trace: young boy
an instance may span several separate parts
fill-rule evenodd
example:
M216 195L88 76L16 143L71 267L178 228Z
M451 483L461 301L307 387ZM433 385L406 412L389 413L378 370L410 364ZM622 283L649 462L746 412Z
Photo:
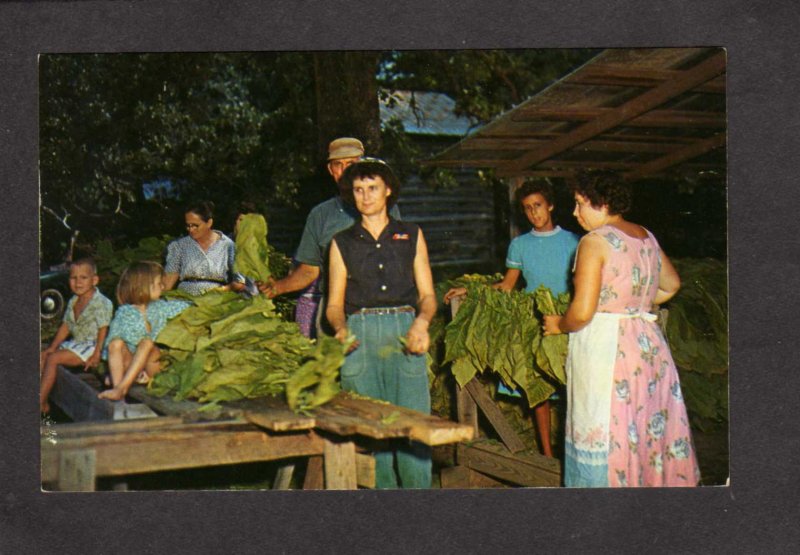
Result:
M40 393L40 411L47 414L50 410L48 398L57 377L57 369L59 365L75 367L82 366L84 371L99 364L102 349L111 319L113 310L112 302L96 288L99 281L94 260L84 258L71 263L70 268L69 286L74 296L69 300L62 322L51 343L40 355L41 388Z

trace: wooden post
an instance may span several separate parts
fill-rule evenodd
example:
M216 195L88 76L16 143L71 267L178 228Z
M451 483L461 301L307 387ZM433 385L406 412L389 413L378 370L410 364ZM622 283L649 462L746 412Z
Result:
M357 489L356 458L355 445L352 441L347 441L336 443L326 438L324 441L324 465L325 485L326 489L352 490Z
M457 386L456 394L457 414L458 423L467 424L473 428L473 437L477 439L479 430L478 427L478 411L477 406L471 395L463 388ZM451 310L451 317L455 318L464 297L456 297L450 300Z
M273 484L272 490L289 490L290 485L295 466L294 464L287 464L278 468Z
M509 200L509 238L512 239L516 237L521 233L516 223L515 217L517 208L515 201L516 192L524 182L524 177L516 176L508 179L509 184L508 188Z
M324 489L323 458L323 456L310 456L308 459L304 481L303 489L308 490L319 490Z
M95 467L96 458L94 449L80 450L66 451L61 454L59 462L58 487L58 491L95 491L95 482L96 478Z

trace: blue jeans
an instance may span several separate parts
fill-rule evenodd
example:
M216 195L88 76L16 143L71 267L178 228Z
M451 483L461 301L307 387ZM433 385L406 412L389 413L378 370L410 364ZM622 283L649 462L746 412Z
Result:
M389 314L353 314L348 317L348 326L359 342L359 347L347 356L341 371L341 388L425 413L430 415L430 398L425 355L405 354L398 337L404 337L414 319L412 312ZM376 469L376 487L380 489L395 488L399 487L406 488L429 488L431 484L431 464L430 447L412 440L408 445L394 449L375 453ZM397 472L393 469L396 461Z

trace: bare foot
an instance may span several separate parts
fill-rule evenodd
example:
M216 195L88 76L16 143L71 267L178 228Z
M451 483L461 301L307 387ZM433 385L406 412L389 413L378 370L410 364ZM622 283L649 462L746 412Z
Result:
M50 410L49 402L45 401L40 403L40 412L43 414L49 414Z
M115 400L121 400L125 398L126 392L122 390L115 387L115 388L104 391L98 394L98 398L102 399Z

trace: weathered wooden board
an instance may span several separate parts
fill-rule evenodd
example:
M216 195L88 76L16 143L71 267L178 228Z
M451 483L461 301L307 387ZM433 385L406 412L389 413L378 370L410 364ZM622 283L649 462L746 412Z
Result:
M483 385L477 379L473 378L470 382L466 384L465 388L489 421L505 445L512 453L525 450L526 446L508 422L502 412L489 395Z
M56 381L50 395L50 401L56 405L68 416L75 421L108 421L113 420L114 412L114 404L110 401L99 399L97 390L87 383L78 373L74 373L64 367L58 366Z
M561 466L558 460L534 453L510 453L504 446L483 441L479 441L469 444L458 444L457 459L459 464L487 475L515 484L534 487L557 487L561 485Z
M444 489L463 489L486 488L505 488L509 487L504 483L483 474L465 466L457 465L459 466L445 468L441 470L440 476L441 486Z
M308 490L319 490L324 489L323 456L311 456L308 459L304 481L303 485L303 489Z
M378 401L365 398L356 398L346 393L342 393L328 403L318 408L315 413L317 428L343 436L358 434L377 439L406 437L432 446L471 440L473 436L473 430L471 426L450 421L436 416L426 415L417 411Z
M324 442L324 467L325 485L326 489L341 490L350 490L357 489L356 459L355 444L349 441L334 441L325 437Z
M126 422L102 424L69 424L52 426L56 432L41 441L42 469L42 482L53 482L59 479L58 470L62 452L93 450L95 454L95 471L97 476L111 476L167 470L270 460L323 454L322 440L312 432L272 434L246 422L180 423L167 427L158 419L149 419L139 422ZM139 429L116 430L117 424L138 425ZM146 425L153 421L153 427L148 430Z

